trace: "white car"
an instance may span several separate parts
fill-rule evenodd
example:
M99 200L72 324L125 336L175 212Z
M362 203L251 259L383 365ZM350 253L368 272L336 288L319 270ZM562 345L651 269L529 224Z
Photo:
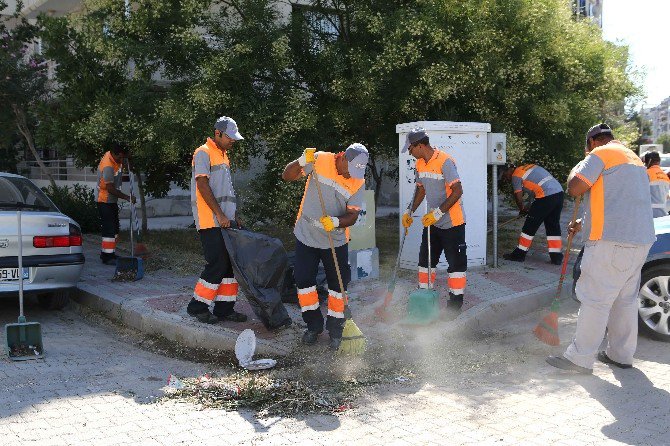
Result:
M660 161L660 166L664 173L668 174L670 171L670 154L660 154L661 162Z
M33 183L25 177L0 172L0 297L17 296L19 287L17 210L21 209L22 225L22 262L25 293L36 294L41 305L50 309L59 309L67 305L69 289L74 288L79 280L85 262L82 246L82 234L79 225L72 219L61 213L49 198Z

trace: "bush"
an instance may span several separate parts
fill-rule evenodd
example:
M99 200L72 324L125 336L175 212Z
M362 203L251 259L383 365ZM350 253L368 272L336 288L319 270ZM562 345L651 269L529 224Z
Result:
M55 190L51 185L43 190L60 210L60 211L76 221L81 227L83 233L97 233L100 229L98 212L95 200L93 189L81 184L75 184L71 187L67 186L60 187L56 186Z

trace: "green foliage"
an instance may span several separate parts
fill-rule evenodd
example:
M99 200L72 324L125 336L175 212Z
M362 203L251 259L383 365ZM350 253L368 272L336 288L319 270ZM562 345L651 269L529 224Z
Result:
M31 45L37 36L38 28L19 16L17 12L21 6L20 1L16 6L16 10L7 15L0 15L0 105L0 164L0 171L15 172L18 159L18 145L21 139L28 142L37 120L34 112L41 101L45 99L47 93L46 80L47 65L42 57L29 51ZM7 2L0 0L0 11L7 7Z
M72 187L66 186L60 186L43 188L44 191L59 209L63 213L76 221L81 227L83 233L97 233L100 229L99 217L93 190L87 186L76 183Z
M58 61L56 99L43 110L52 118L44 121L42 136L75 155L80 164L95 164L109 141L122 140L131 146L135 163L147 174L147 190L154 194L166 193L169 180L185 185L189 176L192 151L209 135L217 115L234 116L247 139L230 153L234 168L244 167L251 155L265 157L269 166L247 193L242 207L253 215L246 220L292 221L299 204L301 185L284 185L279 178L280 170L307 146L337 152L353 142L362 142L371 150L374 181L381 181L380 161L396 159L397 149L396 123L424 120L442 120L491 122L494 130L508 133L511 160L539 162L561 178L583 154L583 136L590 125L603 120L623 122L623 103L637 97L636 75L629 67L627 48L605 42L599 29L586 21L574 21L567 1L557 0L313 0L306 6L295 5L289 20L282 20L271 0L239 0L219 3L213 0L136 0L129 15L118 0L85 0L82 13L63 18L41 18L48 56Z
M662 144L664 153L670 153L670 134L666 133L661 135L656 139L655 143L658 144Z

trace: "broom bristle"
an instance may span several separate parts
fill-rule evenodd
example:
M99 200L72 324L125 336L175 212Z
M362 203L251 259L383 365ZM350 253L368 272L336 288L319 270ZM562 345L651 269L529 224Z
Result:
M366 341L361 331L357 326L352 319L347 319L344 325L341 344L338 350L338 354L353 355L362 355L365 350L366 345Z
M538 340L552 346L558 346L560 342L558 334L558 314L553 311L546 316L545 316L541 322L534 328L533 332Z

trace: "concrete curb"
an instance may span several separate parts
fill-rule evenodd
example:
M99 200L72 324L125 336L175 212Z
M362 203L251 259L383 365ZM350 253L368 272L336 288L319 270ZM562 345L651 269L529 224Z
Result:
M129 327L150 335L160 335L170 340L178 342L189 347L226 351L234 351L236 339L239 333L222 327L216 327L216 329L201 323L185 324L179 316L151 309L130 300L104 298L81 288L76 288L71 294L71 299L78 304L100 313L112 320L120 322ZM256 355L275 355L284 356L290 353L290 350L279 344L263 339L257 338Z
M530 290L515 294L476 306L466 311L456 318L448 328L448 332L462 332L479 333L488 331L495 326L512 319L527 315L543 308L548 308L553 297L559 280L552 283L534 288Z

